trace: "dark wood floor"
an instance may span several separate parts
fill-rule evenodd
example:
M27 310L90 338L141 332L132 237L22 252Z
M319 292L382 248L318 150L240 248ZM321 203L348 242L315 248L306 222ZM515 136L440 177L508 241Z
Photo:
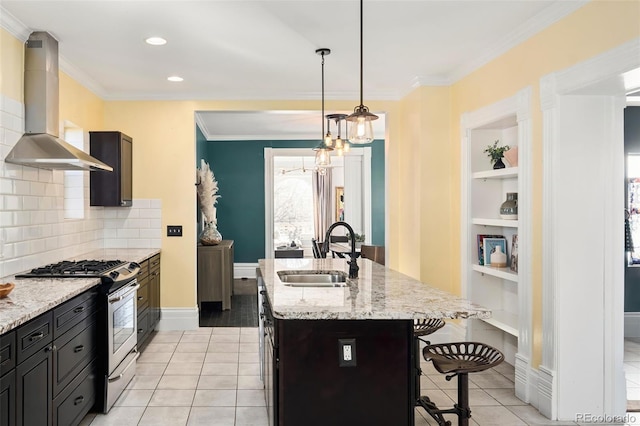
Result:
M257 284L255 279L238 279L234 281L234 294L231 300L231 309L224 311L221 308L221 303L215 302L203 303L201 309L199 323L201 327L258 327L257 302Z

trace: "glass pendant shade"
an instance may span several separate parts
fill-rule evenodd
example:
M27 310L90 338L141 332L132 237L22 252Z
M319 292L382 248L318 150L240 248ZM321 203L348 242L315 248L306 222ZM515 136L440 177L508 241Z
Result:
M330 151L326 149L322 148L318 148L320 149L316 149L315 161L315 165L318 167L329 167L331 164Z
M343 147L343 142L341 138L339 136L335 141L335 148L338 149L342 149Z
M343 147L343 152L346 153L350 152L350 144L348 142L344 142Z
M357 144L363 144L370 143L374 140L373 131L372 120L365 115L358 115L352 124L349 130L349 135L348 139L350 143Z

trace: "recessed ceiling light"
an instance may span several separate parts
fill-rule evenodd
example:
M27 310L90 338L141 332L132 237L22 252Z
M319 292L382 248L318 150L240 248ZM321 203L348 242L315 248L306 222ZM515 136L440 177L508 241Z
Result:
M147 44L154 45L158 46L166 44L167 42L164 38L160 37L150 37L145 40L145 41Z
M183 80L183 78L178 76L171 76L166 79L172 82L182 82Z

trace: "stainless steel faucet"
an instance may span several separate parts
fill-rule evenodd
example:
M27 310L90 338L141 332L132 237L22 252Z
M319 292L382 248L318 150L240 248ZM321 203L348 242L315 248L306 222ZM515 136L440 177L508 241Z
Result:
M324 256L329 250L329 244L331 233L334 228L338 226L344 226L350 234L351 248L351 252L349 255L351 260L346 262L350 265L349 268L349 279L358 278L358 272L359 268L356 261L357 255L355 247L355 234L352 227L348 223L341 221L339 221L334 223L327 229L324 240L323 245L323 252Z

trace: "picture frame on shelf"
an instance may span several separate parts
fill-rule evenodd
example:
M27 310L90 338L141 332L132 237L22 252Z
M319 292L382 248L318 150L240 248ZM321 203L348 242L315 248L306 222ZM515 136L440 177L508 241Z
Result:
M479 234L478 234L477 237L478 262L478 264L481 266L485 265L484 256L484 249L483 251L484 243L484 239L489 238L504 238L504 236L502 235Z
M498 245L505 255L507 255L506 239L502 237L503 238L485 238L483 241L484 262L484 266L491 266L491 255Z
M514 234L512 237L511 255L510 258L510 270L517 273L518 271L518 234Z

